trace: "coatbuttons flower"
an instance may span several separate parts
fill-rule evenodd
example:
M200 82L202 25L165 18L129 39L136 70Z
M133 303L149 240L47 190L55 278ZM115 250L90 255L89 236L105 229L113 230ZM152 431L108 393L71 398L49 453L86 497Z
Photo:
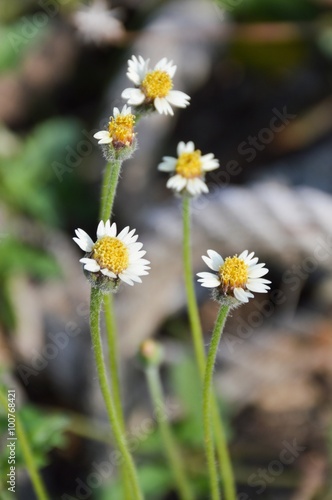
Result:
M265 263L258 263L258 258L254 256L254 252L249 254L248 250L243 251L239 256L228 257L224 260L218 253L213 250L207 250L208 256L202 256L203 261L216 273L205 272L201 272L196 275L200 277L198 280L204 288L205 287L214 289L214 298L220 302L235 306L249 301L249 299L254 297L252 292L265 293L271 288L267 285L272 282L262 277L268 273L268 269L264 267Z
M163 156L162 162L158 166L158 170L176 174L171 176L167 182L167 187L172 189L176 192L183 193L188 193L193 196L209 192L208 188L204 180L205 176L205 172L211 171L219 167L219 162L212 153L201 155L201 150L195 150L194 143L191 141L187 143L180 142L177 147L178 158Z
M97 240L95 243L86 232L81 229L75 231L76 235L73 239L78 245L87 255L79 261L84 264L85 272L92 286L97 287L105 291L112 290L116 290L121 281L131 285L135 282L142 283L140 276L147 275L150 262L142 258L146 253L142 248L143 244L137 242L138 235L135 235L135 229L130 230L129 226L125 227L118 235L116 224L110 225L109 219L105 224L101 220L97 229Z
M165 58L161 59L155 66L153 70L149 69L149 61L140 56L137 57L133 56L128 62L128 70L127 75L130 80L135 84L135 88L127 88L122 93L122 97L127 100L128 104L136 106L145 105L149 108L155 109L161 114L174 114L172 106L183 108L187 107L189 104L190 97L182 91L172 90L173 86L173 78L176 71L176 66Z
M93 135L103 147L105 155L107 159L125 159L131 156L135 148L135 135L134 131L135 117L131 112L131 107L124 105L121 112L116 106L113 111L113 115L110 118L107 130L99 131Z
M118 43L122 41L126 34L123 24L115 17L120 13L118 8L108 10L108 3L104 0L97 0L92 3L92 5L80 7L72 16L73 22L81 36L88 42L93 42L97 44L107 44Z

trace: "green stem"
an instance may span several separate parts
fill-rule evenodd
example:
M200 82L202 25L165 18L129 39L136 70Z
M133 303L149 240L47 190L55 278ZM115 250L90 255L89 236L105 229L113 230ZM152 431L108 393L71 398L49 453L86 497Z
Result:
M191 254L190 217L190 198L185 196L183 198L183 252L184 272L189 316L196 360L198 366L202 384L204 380L205 366L206 362L203 337L197 302L196 299L193 278ZM220 463L225 500L236 500L236 490L233 470L229 454L225 432L219 414L217 401L214 395L212 397L213 423L216 440L216 446Z
M149 389L161 435L167 456L178 490L181 500L193 500L194 497L183 467L183 460L178 449L170 426L168 421L166 409L164 403L164 397L160 379L158 366L150 366L145 370L148 383Z
M111 217L114 201L117 186L122 163L121 160L115 160L112 162L108 162L105 169L105 173L103 179L101 198L100 219L105 222Z
M104 310L106 331L108 347L108 356L111 381L111 388L114 404L118 418L120 421L124 430L124 419L122 407L119 375L118 358L118 351L116 333L116 327L114 315L113 298L113 294L104 294Z
M211 422L212 393L212 386L213 372L217 353L220 340L229 309L229 306L224 305L220 307L220 309L212 335L211 342L208 354L205 372L203 391L203 420L205 444L210 480L211 494L212 500L219 500L220 498L218 480L218 474L215 459L213 437Z
M17 440L21 448L22 454L34 488L38 500L50 500L35 462L33 454L28 439L26 435L25 430L18 413L14 413L15 417L15 428ZM7 398L6 398L2 391L0 391L0 399L2 404L7 411L7 415L9 413Z
M189 318L193 340L195 355L200 373L204 375L205 365L205 357L201 326L196 299L193 279L191 255L190 219L190 197L183 195L183 253L184 273L185 283L188 305Z
M118 354L116 330L115 317L114 315L113 294L105 294L104 299L104 310L106 331L108 348L108 357L111 380L111 390L115 409L118 420L122 428L122 430L125 434L125 421L122 408L119 374L118 359L119 359ZM122 467L121 473L125 499L130 500L131 491L128 475L125 467Z
M100 387L105 403L110 423L117 446L122 455L123 463L132 485L132 499L142 500L143 498L138 481L135 465L131 456L120 421L119 421L109 388L101 341L99 320L101 307L103 299L103 294L97 288L91 288L90 316L90 325L94 352L97 371Z

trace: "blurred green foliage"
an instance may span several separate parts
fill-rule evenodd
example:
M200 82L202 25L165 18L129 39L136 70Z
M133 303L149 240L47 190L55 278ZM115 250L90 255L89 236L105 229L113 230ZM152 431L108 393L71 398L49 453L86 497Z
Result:
M61 155L67 145L74 141L77 136L79 128L77 122L63 119L53 119L42 123L33 130L10 157L0 157L0 196L11 210L32 216L36 220L46 223L54 224L59 222L56 203L54 183L58 181L52 169L53 159Z
M67 441L64 432L69 424L69 418L61 414L47 413L31 405L27 405L20 409L16 410L26 433L36 463L38 467L42 467L48 464L48 454L52 449L65 447ZM6 447L0 451L0 463L1 479L5 479L8 469L8 451ZM6 409L0 406L0 434L5 437L8 427L8 418ZM25 465L20 447L18 442L15 452L15 466L19 468Z
M270 21L311 21L321 10L316 2L308 0L233 0L217 0L220 6L224 8L234 16L237 20L247 22Z

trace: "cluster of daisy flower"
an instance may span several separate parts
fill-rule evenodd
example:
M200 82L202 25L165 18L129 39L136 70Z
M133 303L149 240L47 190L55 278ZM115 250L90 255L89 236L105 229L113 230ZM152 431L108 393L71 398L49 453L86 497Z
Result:
M131 156L136 146L135 119L154 110L161 114L173 114L172 106L183 108L188 106L190 97L183 92L173 89L173 78L177 68L172 62L163 57L151 70L149 59L133 56L128 62L127 76L134 86L123 91L121 96L127 100L121 111L115 107L109 120L108 129L97 132L94 136L102 147L106 158L110 161L117 159L123 160ZM91 284L103 290L116 290L121 281L131 285L141 281L141 276L148 274L150 262L144 258L145 252L142 248L142 243L137 243L138 235L127 227L118 233L115 223L101 221L98 226L96 243L81 229L77 229L74 240L86 254L80 261L84 266L84 270ZM201 258L213 272L198 272L198 280L202 286L213 289L213 297L221 303L227 303L232 306L248 302L253 296L253 292L266 293L269 289L269 280L262 278L267 274L268 270L263 263L258 263L258 258L246 250L238 256L228 257L224 260L215 250L207 250L208 255ZM164 156L158 166L159 170L171 174L166 184L174 193L184 196L194 197L208 192L208 187L205 181L205 174L219 167L219 162L212 153L203 155L199 149L195 149L194 142L179 142L177 149L177 157Z

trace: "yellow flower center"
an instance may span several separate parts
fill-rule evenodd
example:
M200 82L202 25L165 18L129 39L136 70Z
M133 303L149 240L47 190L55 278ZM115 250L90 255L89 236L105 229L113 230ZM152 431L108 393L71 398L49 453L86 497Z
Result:
M224 262L224 263L219 269L219 273L220 277L223 287L236 288L244 287L247 281L248 277L248 265L241 259L236 256L232 257L227 257Z
M110 137L113 139L113 145L122 147L125 146L129 146L133 143L134 133L135 116L129 113L125 115L119 114L115 117L111 117L108 128Z
M151 72L147 73L141 85L141 89L145 95L149 99L162 98L166 97L173 86L173 83L171 78L167 72L159 70L156 70Z
M102 268L106 268L111 271L118 275L122 272L128 267L129 261L129 253L127 248L125 244L116 237L104 236L95 243L93 247L92 254L92 258L94 258Z
M190 179L201 176L202 172L201 151L195 150L194 152L188 153L182 153L179 157L175 167L176 173L187 179Z

